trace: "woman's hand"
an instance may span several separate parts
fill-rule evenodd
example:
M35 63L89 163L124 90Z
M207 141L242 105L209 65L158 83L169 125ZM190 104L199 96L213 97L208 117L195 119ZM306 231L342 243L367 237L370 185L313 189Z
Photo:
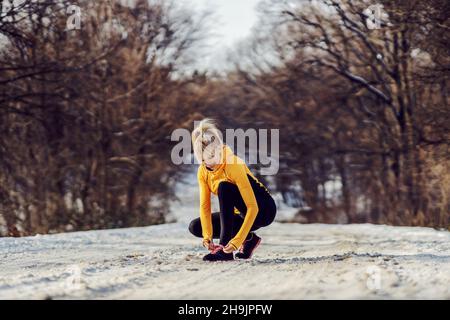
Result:
M204 247L210 251L212 252L216 250L218 247L222 247L220 245L216 245L212 240L204 239L203 242L203 247ZM231 253L237 249L233 246L234 245L228 244L227 246L223 248L223 251L226 253Z
M211 251L214 251L218 245L215 245L213 241L208 239L204 239L203 242L203 248L204 246L207 250Z
M209 250L209 249L211 245L212 241L207 239L204 239L202 244L203 246L204 247Z
M234 246L230 244L229 244L225 247L224 247L223 251L226 253L231 253L236 250Z

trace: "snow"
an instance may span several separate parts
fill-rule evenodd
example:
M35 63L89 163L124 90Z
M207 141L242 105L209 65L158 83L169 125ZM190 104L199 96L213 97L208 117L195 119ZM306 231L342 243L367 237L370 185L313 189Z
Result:
M4 238L0 240L0 299L179 299L261 299L364 298L399 299L403 298L424 299L434 298L450 299L450 236L448 232L431 229L366 225L308 225L276 223L258 233L263 237L263 243L250 261L240 261L216 263L205 263L201 259L206 252L200 245L200 240L189 236L185 222L150 227L82 232L21 238Z
M356 225L286 224L277 222L257 233L264 239L252 260L214 263L204 263L201 258L207 253L201 246L201 240L190 235L187 229L189 220L197 215L197 201L195 179L187 178L180 182L177 192L181 202L173 204L172 208L176 223L138 228L78 232L21 238L0 238L0 299L316 299L404 299L450 299L450 232L425 228L401 227L363 224ZM284 211L290 209L284 206L279 216L285 216Z

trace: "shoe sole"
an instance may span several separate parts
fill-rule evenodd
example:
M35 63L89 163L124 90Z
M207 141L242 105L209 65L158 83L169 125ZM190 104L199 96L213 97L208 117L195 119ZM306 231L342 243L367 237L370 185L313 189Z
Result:
M230 259L228 260L203 260L204 262L208 262L212 263L217 262L224 262L235 261L235 259Z

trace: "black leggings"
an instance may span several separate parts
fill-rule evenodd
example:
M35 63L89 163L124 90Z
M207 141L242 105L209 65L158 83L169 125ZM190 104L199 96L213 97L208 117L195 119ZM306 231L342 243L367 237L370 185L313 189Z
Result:
M220 244L225 246L237 233L240 229L243 223L247 209L237 186L228 182L221 182L218 188L218 195L220 208L220 212L212 213L213 238L220 238ZM252 227L251 231L270 225L274 220L276 213L276 206L274 201L270 194L250 176L248 176L250 182L257 201L259 210ZM200 218L195 218L190 224L189 229L192 234L197 237L202 237L202 230ZM238 208L240 215L234 213L234 208ZM252 237L250 232L247 238Z

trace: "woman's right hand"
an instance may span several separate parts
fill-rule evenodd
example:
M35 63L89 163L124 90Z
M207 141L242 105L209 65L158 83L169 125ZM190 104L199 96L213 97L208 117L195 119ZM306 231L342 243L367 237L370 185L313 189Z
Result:
M207 250L211 251L214 251L216 247L216 246L212 240L204 239L203 242L203 248L204 246Z

